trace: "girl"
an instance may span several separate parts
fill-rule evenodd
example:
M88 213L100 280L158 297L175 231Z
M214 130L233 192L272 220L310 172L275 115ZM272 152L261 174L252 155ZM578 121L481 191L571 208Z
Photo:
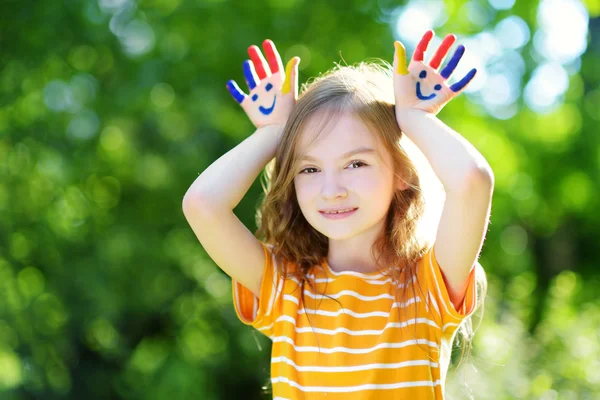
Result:
M232 80L226 85L258 130L210 166L195 181L182 200L185 216L210 257L232 278L234 306L240 321L257 329L272 340L271 377L273 396L277 399L442 399L453 340L459 328L471 340L470 316L483 303L487 281L478 259L488 222L493 188L493 172L484 158L471 144L435 117L446 103L459 94L475 75L474 69L452 86L445 84L465 51L460 45L445 68L437 70L456 37L448 34L428 65L422 59L434 32L428 31L417 47L407 68L404 45L396 41L393 71L385 66L362 63L354 67L337 67L306 86L297 101L298 57L289 60L284 74L282 62L271 40L263 43L267 61L256 46L249 47L250 60L244 62L244 73L250 92L246 96ZM265 196L258 212L259 231L254 236L232 212L263 168L273 157L266 170ZM445 190L439 225L432 230L422 223L430 201L425 188L432 186L418 159L423 155Z

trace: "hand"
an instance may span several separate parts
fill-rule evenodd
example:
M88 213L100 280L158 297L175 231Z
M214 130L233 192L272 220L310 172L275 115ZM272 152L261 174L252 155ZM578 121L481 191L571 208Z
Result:
M263 43L263 47L268 60L268 66L257 45L251 45L248 50L251 60L244 61L243 68L245 79L250 91L248 95L242 92L234 80L228 81L226 86L233 97L242 107L257 129L269 125L285 125L293 106L296 102L298 89L298 65L300 61L300 57L294 57L287 63L285 73L283 69L283 65L280 56L271 40L266 39Z
M424 54L433 35L433 31L429 30L425 34L416 48L407 70L406 67L406 53L404 47L400 41L395 41L394 73L395 110L397 116L403 109L420 109L435 115L453 98L459 94L470 82L476 74L476 68L471 69L458 83L448 86L445 82L452 74L464 53L465 49L464 45L459 45L452 58L439 75L437 70L456 38L454 35L447 35L427 66L423 62Z

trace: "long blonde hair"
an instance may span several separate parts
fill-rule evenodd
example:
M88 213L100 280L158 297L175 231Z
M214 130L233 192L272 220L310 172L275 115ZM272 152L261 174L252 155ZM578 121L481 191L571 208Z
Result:
M384 233L374 242L371 251L379 268L383 270L391 264L400 268L388 268L386 273L395 282L403 282L416 275L417 264L433 244L437 226L426 221L427 210L435 217L441 210L431 199L438 201L438 205L443 204L444 194L439 181L419 149L401 131L395 118L392 67L384 61L376 62L363 62L354 66L337 66L326 73L303 85L300 96L286 124L274 159L266 166L263 183L264 195L256 216L256 221L259 228L255 235L258 239L273 246L273 253L281 262L276 263L279 273L285 277L295 277L301 284L300 289L303 298L305 281L314 289L314 285L309 278L309 272L314 265L320 265L328 255L328 238L313 228L304 217L296 198L294 178L302 155L296 151L302 130L310 118L318 118L321 123L314 141L323 132L326 125L348 111L358 117L376 137L391 156L395 177L405 183L408 188L395 191L387 216ZM406 291L411 287L414 295L415 285L399 285L406 288L399 299L408 299ZM468 331L462 334L470 340L473 333ZM291 264L296 268L286 268Z

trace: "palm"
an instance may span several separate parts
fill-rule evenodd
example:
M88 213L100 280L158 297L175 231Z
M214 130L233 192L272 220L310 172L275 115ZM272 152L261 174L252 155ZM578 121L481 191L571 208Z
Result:
M250 46L248 50L251 60L246 60L243 65L244 76L249 89L248 95L241 91L237 84L232 80L228 81L227 87L231 94L244 110L254 125L258 128L268 125L285 125L292 108L296 101L297 95L297 66L300 58L294 57L289 61L284 72L281 59L272 41L266 39L263 43L263 47L267 56L268 65L257 46Z
M450 86L446 85L446 80L450 77L464 53L465 48L461 45L457 49L453 57L441 72L436 71L455 40L454 35L447 35L428 65L423 62L423 55L433 35L433 31L429 30L424 36L415 51L408 68L406 68L406 60L404 48L400 42L396 42L396 52L394 60L394 87L396 106L396 110L411 108L423 110L435 115L453 98L465 88L475 75L477 69L472 69L462 80Z
M395 93L403 94L396 97L396 106L403 108L414 108L426 111L436 115L441 109L453 96L453 92L444 83L443 79L436 70L420 62L413 61L408 68L409 74L405 75L399 75L394 81Z
M250 90L249 94L240 104L256 128L271 124L277 124L284 125L294 103L294 99L292 93L282 94L282 88L284 81L284 76L280 71L274 74L261 80L257 86Z

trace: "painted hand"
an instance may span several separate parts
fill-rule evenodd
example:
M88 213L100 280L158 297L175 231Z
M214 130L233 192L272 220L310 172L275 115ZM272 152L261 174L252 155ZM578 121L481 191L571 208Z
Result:
M459 94L470 82L476 74L476 68L472 69L459 81L450 86L444 82L452 75L466 48L462 45L458 46L452 58L439 74L437 70L456 38L453 34L446 36L428 65L423 62L424 54L433 35L433 31L429 30L425 34L416 48L407 69L406 64L406 51L401 42L395 41L394 73L395 110L397 115L402 109L420 109L435 115L453 98Z
M251 59L243 62L243 69L246 82L250 91L248 95L242 92L234 80L228 81L226 87L234 98L242 107L256 128L272 125L285 125L292 108L296 101L298 88L298 65L300 61L300 57L293 57L287 64L285 72L283 70L283 66L280 56L271 40L266 39L263 43L263 48L267 57L268 66L258 47L253 45L247 49Z

